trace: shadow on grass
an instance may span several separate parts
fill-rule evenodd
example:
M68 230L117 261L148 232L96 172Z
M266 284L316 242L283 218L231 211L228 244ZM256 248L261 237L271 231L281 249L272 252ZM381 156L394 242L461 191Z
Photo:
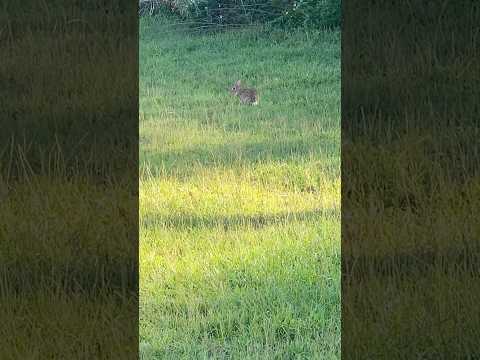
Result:
M80 293L89 296L98 296L102 294L108 296L117 296L127 298L134 294L138 285L138 271L135 259L118 259L98 258L94 259L86 258L80 258L75 262L71 261L67 263L60 260L56 261L44 259L33 261L19 261L0 265L0 297L18 294L28 295L40 291L54 291L76 294Z
M297 212L284 212L276 214L238 215L225 216L221 215L213 216L200 216L188 214L170 215L159 215L155 214L143 216L141 220L141 227L151 227L160 226L172 229L181 229L223 228L225 231L240 228L248 228L259 229L273 225L285 225L296 222L305 222L318 220L327 217L339 216L340 212L338 210L327 208L329 209L318 209L309 211Z
M191 171L193 165L206 167L225 166L230 166L241 163L248 163L252 164L270 161L301 160L310 157L321 159L321 158L332 157L340 159L340 141L330 136L323 136L315 139L309 138L301 138L293 140L254 142L235 144L210 145L206 144L197 146L182 150L151 154L147 151L141 151L141 162L145 161L151 165L156 166L160 166L166 169L185 172Z
M380 278L388 279L395 278L401 280L405 280L412 279L412 276L425 276L444 275L460 273L466 276L480 276L480 271L476 265L480 260L480 255L473 253L467 253L461 249L451 249L442 252L424 251L383 256L366 255L362 256L342 256L342 275L346 284L350 282L372 279L376 280Z

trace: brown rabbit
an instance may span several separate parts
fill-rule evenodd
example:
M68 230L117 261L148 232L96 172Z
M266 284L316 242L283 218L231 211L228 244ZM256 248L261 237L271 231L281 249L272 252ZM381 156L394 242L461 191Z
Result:
M256 90L252 88L242 88L241 86L241 82L239 79L233 86L230 90L231 94L239 97L240 101L242 104L253 105L257 105L258 103L258 98Z

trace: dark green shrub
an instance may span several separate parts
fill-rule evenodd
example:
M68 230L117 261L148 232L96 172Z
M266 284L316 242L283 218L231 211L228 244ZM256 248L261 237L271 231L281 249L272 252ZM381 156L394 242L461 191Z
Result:
M330 28L339 27L341 24L341 0L297 0L292 2L279 19L278 21L289 27L297 27L301 26L305 27Z
M320 28L341 26L341 0L152 0L142 1L143 13L147 9L151 13L158 11L165 13L175 14L184 20L188 20L198 27L225 26L240 26L255 23L279 25L285 27L315 27Z
M193 7L189 15L199 21L205 21L212 24L229 25L242 25L256 23L263 23L282 15L282 6L277 6L269 0L195 0L195 7Z

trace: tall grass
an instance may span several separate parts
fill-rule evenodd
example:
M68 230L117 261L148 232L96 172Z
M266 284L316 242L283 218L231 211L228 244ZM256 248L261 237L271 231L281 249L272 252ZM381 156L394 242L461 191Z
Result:
M140 49L140 351L144 359L221 358L255 359L294 358L324 359L340 357L340 62L340 33L332 31L295 32L288 34L282 31L269 32L253 29L205 35L198 35L162 19L142 19L141 24ZM236 98L230 96L226 90L238 78L257 88L261 100L257 107L241 106Z

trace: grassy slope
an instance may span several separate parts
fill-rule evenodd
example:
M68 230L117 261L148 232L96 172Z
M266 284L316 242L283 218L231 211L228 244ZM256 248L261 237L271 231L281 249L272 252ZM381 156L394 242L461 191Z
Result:
M140 233L141 290L140 321L141 351L145 358L307 358L311 359L340 358L340 34L336 32L286 35L281 33L263 34L257 31L232 32L214 35L188 35L160 22L142 22L141 26L140 59ZM258 107L239 106L237 99L230 97L225 89L238 78L258 89L261 99Z

